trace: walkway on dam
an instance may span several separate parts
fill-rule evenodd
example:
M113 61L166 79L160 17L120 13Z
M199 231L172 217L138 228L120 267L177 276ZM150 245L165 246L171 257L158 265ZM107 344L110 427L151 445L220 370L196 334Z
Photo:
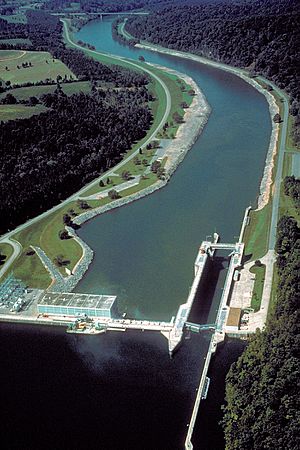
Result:
M117 330L124 331L128 329L156 331L166 332L169 333L173 326L173 322L164 322L144 320L119 319L104 319L100 318L95 320L98 325L103 326L107 329Z
M186 322L187 322L198 288L201 279L204 273L205 267L209 257L213 255L213 250L211 250L211 246L216 244L219 238L219 237L216 233L214 236L214 242L207 241L203 241L199 249L196 259L194 269L195 275L191 289L186 303L180 305L175 320L174 325L170 333L169 340L169 353L172 354L176 348L180 343L183 335L183 330Z

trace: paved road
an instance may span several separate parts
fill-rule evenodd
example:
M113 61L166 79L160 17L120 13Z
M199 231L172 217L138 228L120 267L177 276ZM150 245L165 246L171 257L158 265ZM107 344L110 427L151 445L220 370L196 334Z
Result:
M273 89L279 96L283 100L282 104L283 106L283 113L281 131L280 141L278 147L277 171L276 174L273 187L272 212L271 222L270 227L268 249L271 250L275 250L278 216L279 209L280 191L280 187L282 179L283 166L284 156L286 146L287 130L288 123L289 105L289 101L288 96L284 93L275 85L271 82L267 80L262 77L257 78L261 80L267 84L271 85Z
M280 196L280 189L282 178L284 156L286 145L287 132L289 108L289 101L288 96L284 93L275 85L262 77L259 77L260 80L272 86L273 90L277 93L282 100L283 110L281 133L280 139L278 147L277 170L273 186L272 211L270 227L269 232L268 251L264 257L260 259L266 266L265 280L260 310L256 315L262 327L266 323L269 304L271 298L271 294L274 270L274 264L276 260L275 250L277 231L277 226L279 210Z
M10 61L22 58L24 56L27 54L27 51L22 51L21 54L15 57L11 57L2 59L0 59L1 62ZM15 49L14 51L16 51Z
M0 240L1 245L2 244L8 244L12 246L13 248L13 252L9 259L5 262L4 266L1 268L0 273L0 278L1 278L13 263L15 260L20 254L22 250L22 248L21 244L17 241L8 237L5 237Z
M127 21L127 18L125 18L124 21L121 26L120 29L121 34L123 34L123 38L124 37L130 40L134 37L132 36L125 30L125 26Z
M138 149L130 155L100 177L82 188L62 202L36 217L29 220L15 229L0 237L0 243L10 243L14 249L13 255L0 271L0 277L5 273L19 254L20 252L21 245L15 241L10 240L11 237L18 232L25 230L25 229L43 219L62 208L70 202L75 201L87 190L98 184L100 180L112 175L115 170L117 170L123 166L129 161L139 154L139 149ZM149 137L141 147L143 148L147 146L147 144L151 142L167 120L171 107L171 96L168 88L164 82L155 74L151 70L126 59L117 56L99 52L95 50L90 50L90 52L97 55L108 56L115 60L116 65L119 60L125 61L132 66L141 70L153 77L162 87L166 96L166 106L164 114L160 122ZM72 41L69 35L67 24L64 20L62 20L64 27L67 39L69 43L81 50L84 50L78 44Z

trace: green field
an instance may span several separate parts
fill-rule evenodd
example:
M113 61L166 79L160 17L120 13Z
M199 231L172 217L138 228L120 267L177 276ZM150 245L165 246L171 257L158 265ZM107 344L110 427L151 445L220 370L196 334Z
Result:
M12 254L13 252L13 247L10 245L5 243L1 243L0 246L0 255L4 255L6 257L5 260L8 260ZM1 259L0 261L0 267L1 265Z
M41 262L38 256L35 254L28 256L23 251L17 260L12 266L11 269L13 272L15 277L22 280L32 288L36 288L45 289L49 286L51 282L51 278L48 272L44 267Z
M255 312L259 311L261 303L263 291L265 276L266 266L262 264L263 265L259 266L255 265L250 268L250 272L254 274L255 274L255 279L254 286L252 294L251 305Z
M15 14L11 15L0 15L0 19L1 18L5 20L10 23L27 23L27 20L25 14L24 14L20 12L20 13Z
M56 84L52 85L46 85L25 87L12 89L0 94L0 100L5 97L8 93L12 94L18 101L23 100L28 100L32 96L39 98L41 95L54 92L56 88ZM80 82L66 83L62 83L61 87L63 91L66 95L71 95L78 92L91 93L91 87L89 81L82 81Z
M0 105L0 122L3 121L28 118L36 114L39 114L43 112L47 111L47 108L42 105L37 105L32 107L20 104L15 104L17 105Z
M75 79L76 79L75 75L59 60L53 60L52 56L47 52L40 52L17 50L0 50L0 80L9 81L13 84L31 82L43 81L48 79L55 80L59 74L63 79L66 75L69 79L71 75ZM28 63L32 65L29 67L23 68L21 63Z
M50 282L50 278L36 255L28 256L25 253L30 245L36 245L41 247L52 261L56 256L61 255L70 261L68 267L72 269L81 256L82 252L81 248L74 239L64 240L60 239L58 233L64 227L62 219L63 215L68 212L70 208L74 209L76 213L82 212L76 203L72 202L62 208L58 211L43 219L15 235L14 238L20 242L24 248L24 252L13 265L12 269L17 276L25 281L28 285L33 286L47 287ZM140 71L142 66L153 72L163 79L170 91L172 99L172 107L170 115L170 120L173 112L177 111L183 115L184 111L180 106L180 102L186 100L188 104L192 101L192 97L187 98L185 92L189 86L179 84L176 76L172 76L167 75L160 70L147 65L144 63L136 63L138 67L136 70ZM152 78L149 88L153 93L156 100L151 103L151 106L154 118L150 129L144 139L134 145L127 153L125 157L131 154L139 148L149 137L157 127L161 121L166 107L166 95L160 83L156 80ZM154 183L157 179L156 174L150 173L146 178L141 180L139 185L128 189L122 192L122 197L132 194ZM133 69L132 65L125 61L119 61L111 57L96 54L87 49L82 49L85 53L102 62L110 65L114 63ZM144 169L137 166L131 161L123 167L121 171L128 170L133 174L141 173ZM24 99L26 96L37 95L37 91L18 89L11 92ZM91 207L95 207L104 205L111 201L108 197L101 200L95 201L88 201ZM97 180L94 187L88 189L82 196L99 191L99 183ZM153 153L150 151L142 155L138 155L139 159L145 159L149 162ZM115 177L113 181L118 182L120 177ZM62 89L69 85L65 84ZM174 125L174 133L176 129ZM65 269L61 269L62 273Z
M49 274L45 269L37 255L26 256L26 252L30 249L30 245L41 247L52 261L56 256L61 255L70 261L67 267L72 270L82 255L82 248L73 238L65 240L60 240L58 232L65 228L62 219L64 214L68 213L71 208L77 215L84 211L79 208L76 202L71 202L59 210L22 231L15 234L13 238L21 243L24 250L22 254L13 264L11 269L17 277L23 280L28 286L45 288L48 287L51 281ZM93 208L107 204L111 200L108 198L98 201L88 201L88 204ZM66 275L64 268L60 268L61 274Z
M271 218L271 208L272 206L271 199L265 207L258 211L251 211L250 216L250 220L249 224L245 229L244 239L245 245L245 257L250 260L255 260L260 258L266 254L269 234L269 230Z

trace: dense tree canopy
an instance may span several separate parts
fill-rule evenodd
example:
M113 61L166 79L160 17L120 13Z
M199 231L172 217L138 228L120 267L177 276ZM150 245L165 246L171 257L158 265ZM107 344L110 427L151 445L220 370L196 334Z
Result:
M87 56L81 51L67 48L62 41L62 24L57 16L53 16L42 11L29 11L26 12L28 24L12 24L0 19L0 39L17 38L29 38L32 43L31 47L26 44L24 47L34 50L49 51L54 57L59 59L63 62L74 72L76 76L82 80L98 80L111 82L118 86L139 86L147 84L149 80L147 76L139 72L134 71L118 66L107 66ZM0 44L1 48L10 48L14 46L7 44Z
M206 0L79 0L77 6L80 11L89 12L116 12L138 10L143 9L150 10L160 8L167 5L171 6L177 3L183 4L184 3L198 3L206 2ZM72 2L69 0L47 0L42 7L45 9L59 11L72 7ZM211 0L214 1L221 1L219 0Z
M283 217L279 223L277 250L279 256L277 266L279 280L275 310L273 316L268 322L266 331L257 333L237 362L233 364L227 377L226 398L227 403L223 423L225 432L226 446L227 450L259 450L263 449L290 450L296 450L300 448L300 436L299 432L300 414L299 388L300 384L300 360L299 356L300 342L300 332L299 328L300 314L300 230L295 220L290 217Z
M143 137L153 118L147 103L152 100L146 88L149 78L142 73L113 65L107 66L85 55L82 51L66 48L62 40L62 24L57 17L41 11L27 11L27 24L8 24L0 19L0 38L12 37L29 38L32 43L31 49L48 51L65 63L80 80L91 80L92 90L90 96L82 93L66 97L59 85L54 94L48 94L41 97L41 102L50 110L31 118L0 123L0 180L2 191L0 210L1 221L0 232L13 227L31 217L57 203L118 162L126 151L130 149L133 143ZM3 103L16 104L16 98L9 93L3 98ZM35 97L30 97L25 103L31 106L40 101ZM8 90L11 86L3 86L2 90Z
M149 127L152 116L145 102L148 94L144 87L134 91L126 89L95 92L91 95L79 94L68 97L60 92L44 95L43 102L51 110L28 119L16 120L0 124L0 182L1 186L0 223L1 232L16 225L57 203L118 162L134 141L141 139Z
M296 207L300 209L300 179L298 179L293 176L289 176L285 178L284 183L284 193L292 198L294 202Z
M173 6L147 16L138 16L130 18L126 25L126 29L136 38L144 40L171 48L191 52L236 66L245 67L256 73L262 74L282 88L286 89L291 96L291 114L300 117L300 3L296 0L251 0L242 2L228 2L221 4L213 4L209 3L199 6ZM300 143L300 134L295 134Z

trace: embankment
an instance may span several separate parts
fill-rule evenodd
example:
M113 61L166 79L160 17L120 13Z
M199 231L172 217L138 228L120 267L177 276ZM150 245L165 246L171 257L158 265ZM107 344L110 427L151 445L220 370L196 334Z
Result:
M246 71L201 57L193 54L170 49L156 45L143 42L135 45L137 47L165 54L168 54L195 61L218 68L237 75L264 95L268 101L270 114L272 119L276 113L279 113L279 108L273 95L268 91L258 82L253 78L249 77ZM264 171L260 185L258 200L257 209L261 209L268 203L270 195L272 182L272 172L277 149L277 145L279 133L279 125L272 120L272 129L268 151L266 157L266 161Z
M204 95L192 78L177 71L168 68L153 64L148 64L178 77L184 80L194 90L195 94L192 102L190 106L186 111L184 117L184 121L178 128L176 135L168 149L166 154L167 160L165 167L165 176L163 180L158 180L152 185L137 192L122 198L117 199L106 205L86 211L75 218L73 223L80 225L93 218L108 211L121 207L149 195L165 186L203 129L208 119L211 110ZM71 276L72 280L70 288L73 289L83 276L92 260L93 251L84 243L78 238L78 243L83 247L83 255L80 264L76 265ZM75 238L75 232L71 233Z

